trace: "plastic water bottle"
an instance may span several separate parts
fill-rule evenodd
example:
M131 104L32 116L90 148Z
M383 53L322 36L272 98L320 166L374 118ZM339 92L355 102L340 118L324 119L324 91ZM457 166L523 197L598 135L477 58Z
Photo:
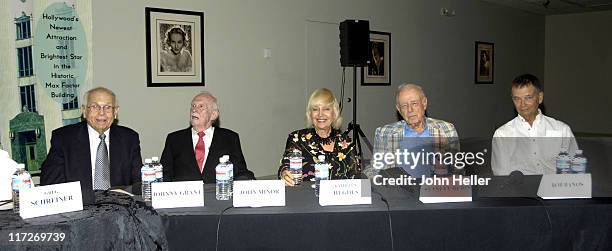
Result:
M578 149L575 154L571 161L571 169L573 173L585 173L586 168L587 164L587 158L583 155L583 151Z
M216 200L229 200L231 196L230 191L230 172L227 165L225 158L221 157L218 164L215 169L216 177Z
M319 197L320 181L323 180L327 180L329 177L329 168L330 168L329 164L325 162L325 156L323 155L319 155L318 157L318 161L315 165L315 196Z
M145 159L145 163L142 167L141 169L142 191L142 196L144 201L151 201L151 183L155 182L155 170L152 165L152 160L150 159Z
M12 177L12 194L13 206L14 204L13 210L15 213L19 213L20 206L20 202L19 195L21 189L28 189L33 187L31 176L25 169L25 164L18 164L15 172Z
M233 184L234 178L233 165L231 161L230 160L229 155L223 155L223 157L227 166L225 167L228 169L230 182L229 183L229 192L231 198L233 195Z
M570 173L571 171L571 160L569 155L566 150L562 150L558 155L556 159L556 173L559 174L563 174Z
M301 184L302 180L302 157L301 153L298 149L294 149L288 156L289 160L289 169L293 179L295 185L297 185Z
M156 155L155 157L152 157L152 164L155 171L155 178L156 176L155 182L163 182L163 167L161 163L160 164L159 159Z

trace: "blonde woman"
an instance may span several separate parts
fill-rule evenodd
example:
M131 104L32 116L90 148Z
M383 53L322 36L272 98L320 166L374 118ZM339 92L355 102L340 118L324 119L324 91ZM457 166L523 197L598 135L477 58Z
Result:
M285 157L295 149L301 150L303 159L303 180L308 181L314 179L314 165L317 161L318 155L326 155L326 161L332 165L329 174L331 179L347 179L360 178L361 165L355 154L356 149L349 136L341 133L340 128L342 123L342 119L340 115L339 104L332 92L328 89L322 88L314 91L310 96L306 110L306 122L307 128L291 132L288 136L285 151L283 157ZM289 168L289 160L286 158L282 158L280 167L278 172L279 178L284 180L286 185L293 186L294 184Z

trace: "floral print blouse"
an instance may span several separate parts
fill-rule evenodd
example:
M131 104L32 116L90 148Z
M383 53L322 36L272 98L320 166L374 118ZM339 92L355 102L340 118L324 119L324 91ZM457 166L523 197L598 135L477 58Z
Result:
M334 148L332 152L325 151L321 145L315 141L315 132L314 128L307 128L291 132L288 136L284 153L278 173L279 177L284 170L289 169L289 159L286 157L295 149L301 150L303 160L302 164L303 178L304 181L314 180L314 166L318 159L318 155L325 155L325 160L332 166L329 172L330 179L346 179L361 178L361 166L356 154L355 146L348 136L336 131L333 136Z

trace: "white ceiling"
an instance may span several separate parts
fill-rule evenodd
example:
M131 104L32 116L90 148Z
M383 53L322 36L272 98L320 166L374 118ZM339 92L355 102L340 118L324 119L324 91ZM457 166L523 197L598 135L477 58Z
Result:
M574 13L588 12L595 11L612 10L612 0L482 0L484 1L519 9L533 13L544 15L550 15Z

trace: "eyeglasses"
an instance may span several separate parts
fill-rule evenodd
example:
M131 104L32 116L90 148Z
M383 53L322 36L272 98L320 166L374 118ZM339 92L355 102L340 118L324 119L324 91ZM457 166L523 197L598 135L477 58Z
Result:
M99 112L101 110L106 113L108 113L112 111L115 107L110 105L105 105L101 106L96 104L92 105L87 106L87 108L94 112Z
M521 97L513 96L512 99L515 103L523 102L528 103L533 103L535 101L537 96L533 95L526 95L528 96Z
M413 102L401 104L398 104L397 107L401 110L407 110L408 108L409 107L413 109L417 109L421 104L421 102L419 101L413 101Z

